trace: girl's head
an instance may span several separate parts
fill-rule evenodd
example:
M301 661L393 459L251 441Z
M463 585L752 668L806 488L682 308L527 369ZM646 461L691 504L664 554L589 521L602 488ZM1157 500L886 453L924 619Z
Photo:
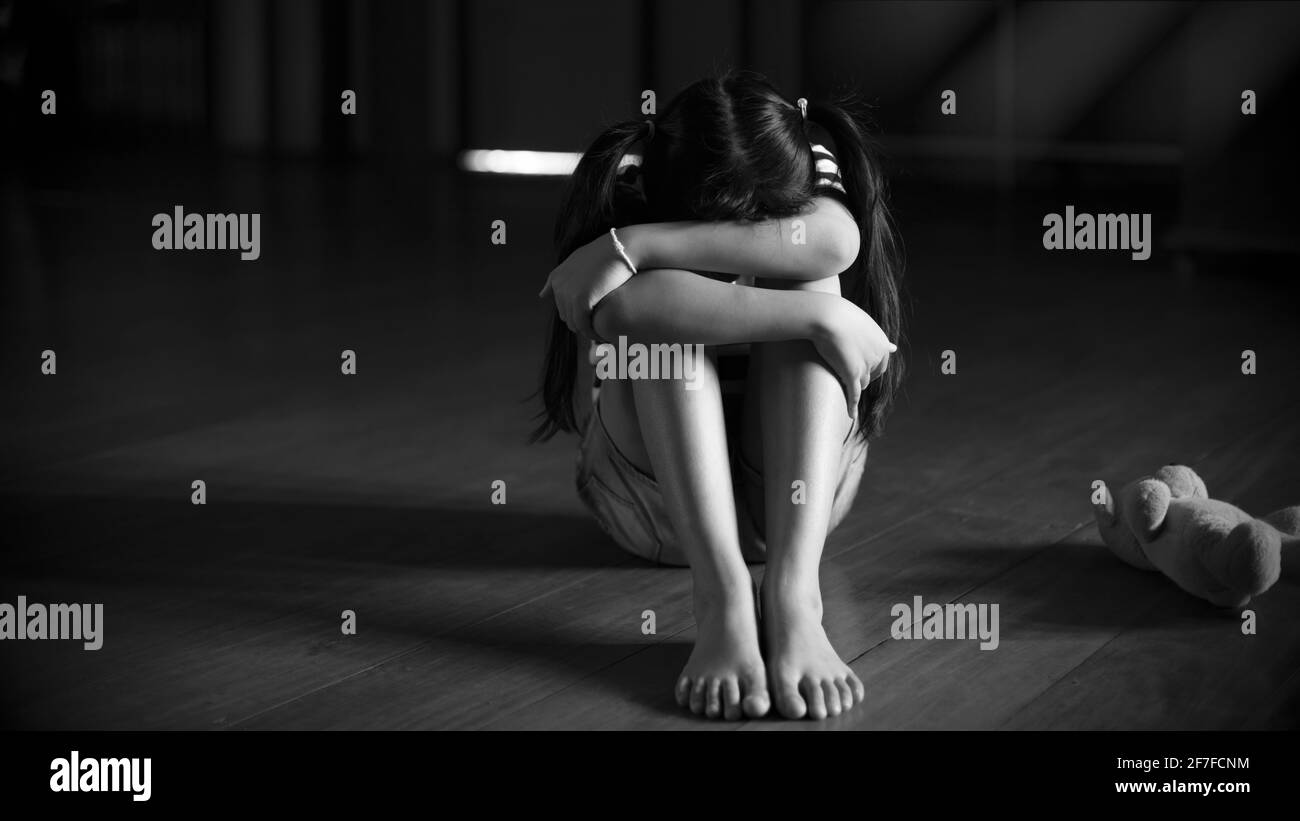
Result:
M902 322L897 280L901 273L899 252L885 198L885 182L861 116L843 104L808 104L806 115L762 77L745 71L696 82L672 99L653 121L625 121L603 131L584 154L570 181L567 197L556 222L555 239L559 260L616 225L676 220L755 221L797 215L816 197L812 142L828 139L833 144L849 208L860 227L862 249L854 265L841 274L841 293L871 315L891 340L899 342ZM542 439L577 427L573 404L577 359L576 339L556 314L553 320L541 393L546 410L534 437ZM894 360L884 376L863 392L859 412L864 437L878 433L902 377L902 361ZM631 202L617 195L620 161L640 142L642 146L641 177L645 200Z
M753 73L738 73L696 82L673 99L654 122L654 137L645 144L642 171L648 217L654 221L679 220L756 220L793 215L808 204L813 196L808 122L798 107L780 96L770 84Z

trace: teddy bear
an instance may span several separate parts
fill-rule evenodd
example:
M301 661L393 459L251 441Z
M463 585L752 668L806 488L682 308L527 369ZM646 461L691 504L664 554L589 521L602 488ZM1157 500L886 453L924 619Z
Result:
M1114 495L1101 482L1093 506L1099 531L1106 546L1123 561L1142 570L1159 570L1186 591L1219 607L1242 608L1255 596L1267 591L1280 577L1283 552L1300 543L1300 506L1287 507L1259 519L1230 504L1210 498L1204 482L1189 466L1167 465L1153 475L1131 482Z

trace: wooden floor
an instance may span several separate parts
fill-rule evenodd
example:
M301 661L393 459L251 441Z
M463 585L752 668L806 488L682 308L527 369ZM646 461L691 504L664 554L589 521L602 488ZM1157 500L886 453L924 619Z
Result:
M900 221L909 246L913 303L906 398L876 445L855 511L829 541L822 573L830 638L869 688L866 706L821 724L767 720L731 725L698 720L675 707L670 690L693 641L688 572L651 567L620 553L585 516L571 488L575 440L525 444L544 316L534 296L545 273L554 185L251 166L146 174L136 164L86 164L56 186L3 188L3 299L0 600L104 602L105 647L88 653L73 641L0 643L0 720L16 728L618 728L657 729L1136 728L1296 728L1300 717L1300 572L1255 601L1259 633L1243 637L1238 620L1112 558L1091 526L1091 481L1124 482L1169 461L1195 465L1214 494L1260 514L1300 500L1300 416L1294 274L1263 260L1189 274L1161 256L1135 263L1122 254L1043 252L1040 219L1067 199L992 205L990 194L900 189ZM181 202L190 210L263 211L263 258L254 264L218 253L152 251L149 216ZM972 641L891 641L891 605L922 599L999 604L1001 647L984 652ZM1137 210L1132 192L1118 192L1098 210ZM508 221L508 245L489 245L492 219ZM39 374L39 353L57 350L58 376ZM339 375L341 350L357 351L359 374ZM939 374L942 350L957 352L958 374ZM1259 373L1241 374L1241 350L1257 351ZM207 505L190 505L192 480L207 482ZM357 612L357 635L340 634L342 610ZM507 505L489 504L495 479L507 482ZM655 610L658 632L643 636L641 613Z

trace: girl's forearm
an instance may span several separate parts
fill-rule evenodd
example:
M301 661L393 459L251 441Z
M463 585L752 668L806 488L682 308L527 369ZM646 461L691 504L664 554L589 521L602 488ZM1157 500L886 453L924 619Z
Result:
M597 334L606 341L622 336L641 343L672 342L714 345L812 338L817 333L824 306L818 303L833 296L823 293L766 289L725 283L682 270L658 269L641 272L605 297L594 310L593 323Z
M684 222L639 224L619 229L619 235L637 268L668 268L715 272L774 279L813 280L837 275L852 265L858 254L860 239L858 228L851 215L840 203L828 198L816 198L808 210L796 217L766 220L761 222Z

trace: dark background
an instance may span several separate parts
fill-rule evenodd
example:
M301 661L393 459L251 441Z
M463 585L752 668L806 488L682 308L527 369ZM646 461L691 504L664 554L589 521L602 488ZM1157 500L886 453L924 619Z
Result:
M693 79L731 67L753 68L767 74L792 99L850 87L875 104L883 134L905 173L951 185L1071 185L1071 191L1114 180L1179 186L1193 225L1247 207L1229 227L1251 234L1290 233L1264 220L1293 212L1285 182L1294 182L1289 111L1296 92L1300 8L1286 3L827 2L816 0L672 0L636 2L313 2L309 0L202 2L6 2L0 33L6 140L14 142L7 170L41 168L67 152L182 152L189 157L243 156L288 161L339 160L389 167L402 176L468 147L579 150L605 123L638 115L641 89L654 89L662 102ZM56 88L61 110L56 119L39 117L39 93ZM360 98L357 117L339 115L339 92L350 87ZM939 94L950 87L958 92L958 116L940 116ZM1258 93L1260 114L1246 119L1238 109L1245 87Z

